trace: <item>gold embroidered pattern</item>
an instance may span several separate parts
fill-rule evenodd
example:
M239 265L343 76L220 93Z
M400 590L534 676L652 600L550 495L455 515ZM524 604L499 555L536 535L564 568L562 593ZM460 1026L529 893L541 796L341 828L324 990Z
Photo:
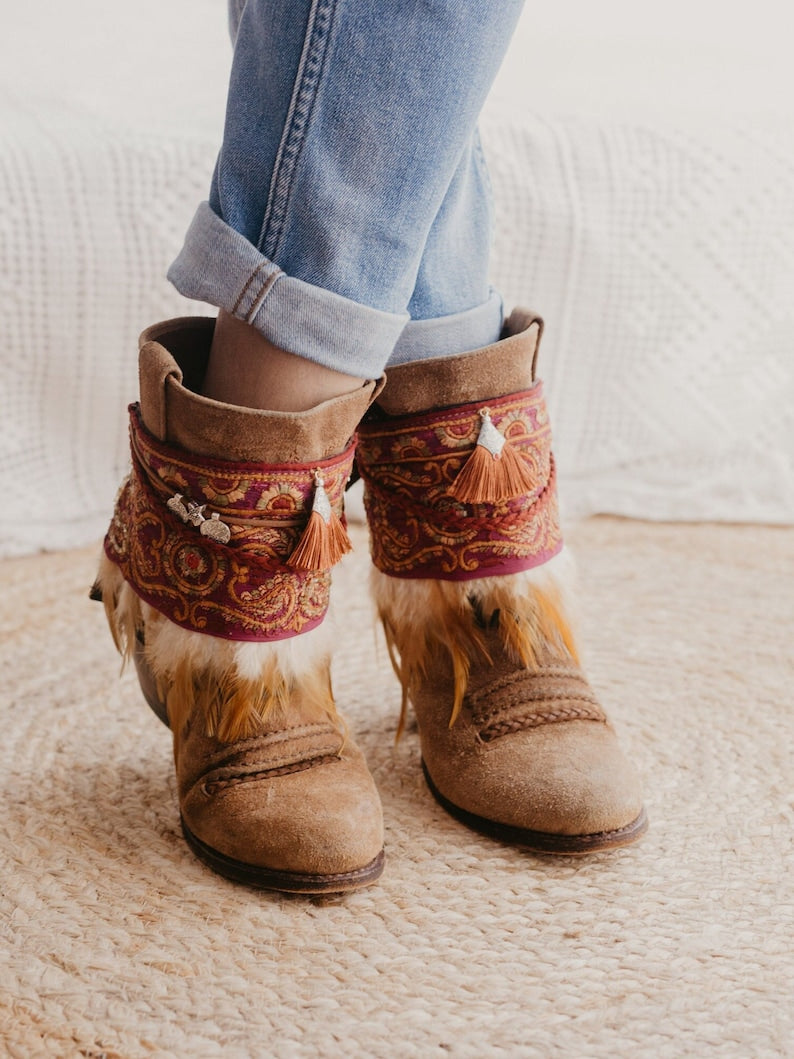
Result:
M228 639L261 641L287 638L320 624L327 611L330 583L329 571L296 570L286 564L310 516L316 470L320 470L333 512L342 517L344 488L352 466L354 445L339 456L314 464L266 465L230 462L192 456L156 440L145 430L136 405L130 408L132 473L121 490L105 541L105 551L140 597L180 626ZM185 522L167 503L177 492L194 505L207 505L207 522L212 511L229 531L227 544Z
M365 500L371 531L372 558L377 568L392 576L462 580L527 569L547 561L562 548L550 427L540 382L529 391L483 402L412 416L368 421L361 425L357 461L365 486ZM528 493L495 503L462 503L449 491L475 447L481 426L480 410L487 405L493 424L526 463L536 487Z

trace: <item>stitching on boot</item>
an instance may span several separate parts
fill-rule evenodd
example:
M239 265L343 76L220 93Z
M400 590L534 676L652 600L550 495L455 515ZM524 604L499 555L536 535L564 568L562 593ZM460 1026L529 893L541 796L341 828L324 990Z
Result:
M525 693L515 697L506 698L491 710L473 714L473 720L475 724L485 725L506 712L517 707L528 707L533 703L540 707L531 711L534 715L542 712L542 707L559 702L579 702L588 704L594 711L598 711L601 715L601 719L606 719L598 702L593 695L587 694L566 693L561 694L550 689L532 693Z
M337 762L341 760L336 754L327 754L321 757L273 768L263 769L240 776L231 777L227 779L204 782L203 788L207 794L212 795L226 789L246 783L264 779L275 778L307 770L313 767Z
M526 715L543 713L543 708L555 703L571 702L576 703L585 703L594 710L602 713L602 719L606 719L598 702L592 695L584 694L554 692L551 688L537 693L528 693L504 699L492 709L472 716L475 724L487 724L505 713L518 707L526 707ZM536 708L529 709L534 703Z
M501 736L515 733L524 730L532 729L546 725L574 720L584 720L605 723L606 718L600 709L592 709L572 707L525 715L492 724L480 731L480 738L485 742L490 742Z
M519 669L495 680L479 687L468 694L467 698L474 705L482 699L491 697L502 690L524 683L528 680L535 681L543 679L554 680L574 680L578 682L583 682L582 672L576 667L545 667L537 670Z
M316 724L307 724L289 725L276 731L234 741L233 745L235 753L268 748L296 738L307 738L313 736L337 736L341 741L342 735L332 724L318 723ZM210 761L221 761L229 755L229 746L225 746L211 756Z
M295 750L276 756L271 756L266 753L267 747L262 748L265 752L255 761L239 761L236 744L232 744L232 752L226 754L215 767L207 768L203 774L206 782L215 782L214 777L219 781L239 775L246 775L252 768L260 770L292 765L305 761L310 761L317 757L328 755L337 756L342 752L342 742L331 744L327 743L317 746Z

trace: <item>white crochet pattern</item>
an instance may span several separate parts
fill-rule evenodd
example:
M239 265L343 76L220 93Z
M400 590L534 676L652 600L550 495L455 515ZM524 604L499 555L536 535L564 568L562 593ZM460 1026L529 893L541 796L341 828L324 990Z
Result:
M508 304L529 299L548 321L538 372L546 379L565 511L580 514L607 512L644 518L779 522L794 521L794 129L791 122L759 127L750 122L682 127L526 116L522 121L484 129L496 198L497 228L493 275Z
M489 122L482 131L497 202L493 275L508 307L525 304L546 316L547 331L539 363L551 404L564 511L568 516L605 512L656 519L708 519L769 522L794 521L794 308L794 134L790 125L705 124L697 130L588 119L554 119L531 115ZM61 113L0 96L0 279L4 307L0 370L0 547L5 555L80 545L102 536L127 459L125 405L136 396L137 333L154 320L197 311L163 279L197 202L204 197L217 145L204 134L154 135L115 127L76 111Z

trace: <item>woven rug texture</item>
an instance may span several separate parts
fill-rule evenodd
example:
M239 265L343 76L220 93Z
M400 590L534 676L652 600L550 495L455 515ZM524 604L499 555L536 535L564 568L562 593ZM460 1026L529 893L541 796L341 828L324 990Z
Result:
M239 887L214 875L189 854L179 830L168 733L144 705L131 672L121 676L100 607L86 600L98 548L8 560L0 565L0 670L4 737L0 989L0 1047L8 1056L173 1057L345 1056L712 1057L794 1056L794 743L792 739L794 531L780 528L660 524L595 518L568 533L579 560L585 657L590 676L644 776L651 830L637 847L584 859L535 857L470 832L437 807L422 781L415 728L394 748L400 695L367 599L368 558L364 529L352 527L357 552L343 562L334 580L340 649L335 664L335 691L373 770L385 806L387 865L381 883L353 895L323 899L288 898Z

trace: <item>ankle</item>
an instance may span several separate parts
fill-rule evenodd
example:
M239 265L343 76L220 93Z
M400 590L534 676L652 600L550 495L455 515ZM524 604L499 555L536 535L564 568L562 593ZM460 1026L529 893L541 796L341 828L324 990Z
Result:
M221 310L216 325L202 395L230 404L273 411L297 412L309 410L322 402L359 389L363 380L317 364L277 347L251 326Z

